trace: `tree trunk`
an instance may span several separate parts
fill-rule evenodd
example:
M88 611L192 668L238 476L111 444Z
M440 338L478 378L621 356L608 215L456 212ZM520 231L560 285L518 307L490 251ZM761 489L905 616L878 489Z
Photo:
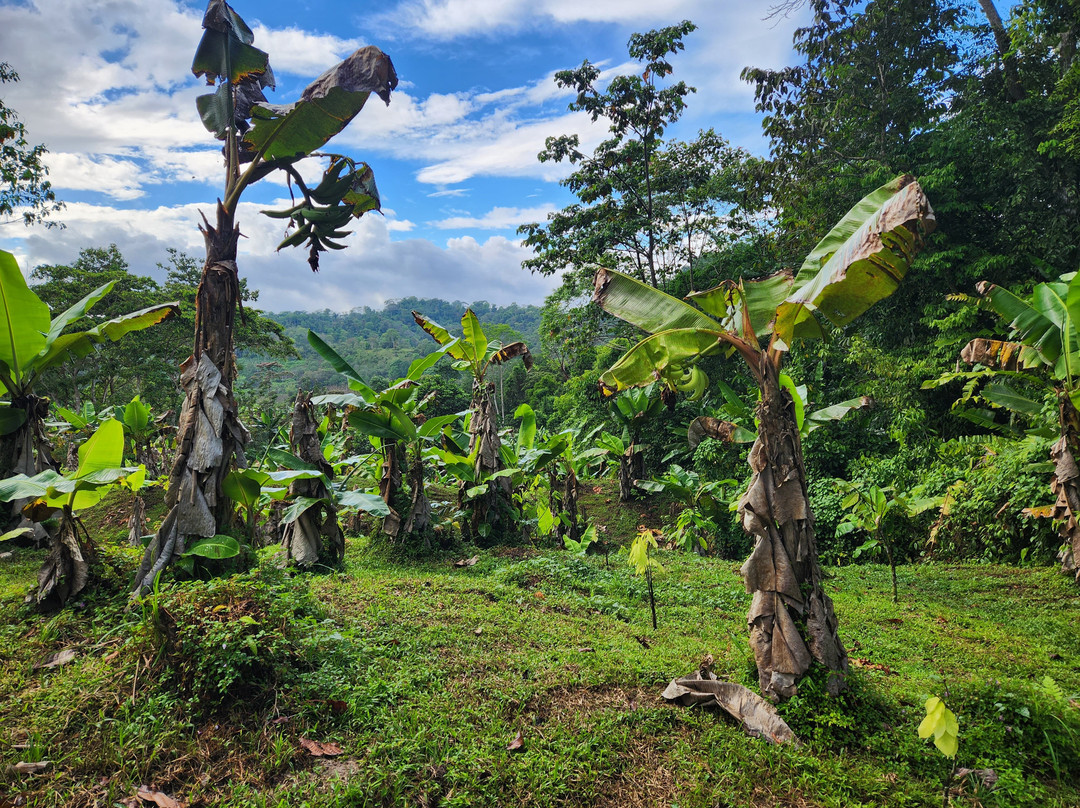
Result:
M979 0L979 4L987 19L993 34L999 55L1002 60L1006 89L1011 101L1015 102L1023 99L1025 94L1020 81L1015 59L1011 52L1012 48L1012 42L993 0Z
M741 569L748 592L754 593L748 622L762 693L773 700L784 700L796 694L796 680L807 672L813 659L831 670L827 688L834 696L845 687L844 678L848 665L846 652L839 638L831 599L824 592L799 437L791 395L779 385L779 366L761 354L762 398L758 408L759 434L748 457L753 474L749 489L738 504L744 528L755 538L755 547Z
M403 529L406 535L414 534L423 535L426 549L431 551L430 532L433 524L432 519L430 502L426 496L423 459L421 447L418 442L409 470L409 483L411 491L411 505Z
M479 445L475 467L476 484L502 469L501 444L498 434L496 413L493 402L494 384L483 386L474 383L471 421L469 454ZM489 536L500 532L505 521L505 511L509 510L509 499L512 487L509 478L501 477L488 482L488 491L473 500L471 526L472 532L479 533L480 524L488 524L492 528Z
M47 469L60 470L52 454L52 448L48 442L44 426L44 420L48 413L49 399L32 395L14 399L10 406L25 411L26 419L22 426L7 435L0 436L0 479L22 474L32 476ZM29 521L22 516L21 510L27 501L23 499L9 503L4 511L6 528L21 527L32 529L37 543L51 537L39 523Z
M1071 575L1080 583L1080 524L1077 519L1080 514L1080 470L1075 459L1080 451L1080 416L1066 392L1059 392L1059 419L1061 436L1051 449L1051 458L1056 465L1051 484L1057 498L1053 516L1062 522L1059 530L1064 542L1059 558L1064 573Z
M129 547L139 547L145 530L145 504L142 496L136 495L133 502L132 511L128 524L129 529L128 540Z
M397 441L385 439L382 444L383 461L379 483L380 495L390 509L390 514L383 519L382 528L383 532L392 538L396 538L400 532L402 520L395 506L398 502L402 484L402 477L400 453L400 448Z
M567 534L572 541L580 542L582 531L579 523L577 497L577 477L572 468L567 470L567 475L564 482L563 506L570 522L567 528Z
M644 477L644 457L640 448L632 444L619 459L619 497L621 502L629 502L634 499L637 491L634 482Z
M295 480L290 486L290 494L293 498L304 497L329 500L307 509L296 519L285 526L281 543L286 549L288 557L302 567L311 567L321 559L323 563L337 565L344 557L344 538L338 523L336 509L332 503L332 493L322 479ZM295 403L290 434L290 445L293 453L305 462L317 468L330 479L334 471L323 455L318 433L318 423L310 395L300 390Z
M234 322L239 299L239 282L236 255L239 228L235 226L232 214L218 204L216 228L204 219L203 231L207 254L196 298L196 324L193 354L181 366L181 384L186 394L176 436L177 452L169 478L166 502L168 514L147 549L135 579L134 593L150 588L156 575L185 552L188 537L211 537L228 524L231 504L221 491L221 482L235 456L238 465L245 466L243 450L249 436L240 421L232 389L236 374L234 350Z

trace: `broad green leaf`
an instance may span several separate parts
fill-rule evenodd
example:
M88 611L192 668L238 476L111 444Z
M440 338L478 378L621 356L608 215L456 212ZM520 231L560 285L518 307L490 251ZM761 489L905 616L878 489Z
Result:
M50 486L56 482L63 479L61 475L53 470L49 469L32 477L21 474L10 478L0 480L0 501L10 501L18 499L26 499L42 497L46 495Z
M488 340L476 316L471 309L467 309L462 318L461 323L463 330L464 347L468 359L483 363L486 356L488 347Z
M285 469L294 470L321 471L318 467L287 451L274 447L272 447L267 450L267 457L279 466Z
M535 442L536 432L536 419L535 414L531 407L527 404L523 403L516 409L514 416L522 421L519 429L516 448L517 456L521 456L525 451L533 448Z
M434 352L424 357L414 360L409 367L406 376L408 380L418 380L422 375L425 372L433 366L448 352L445 346L443 349Z
M122 315L84 332L62 335L49 344L33 361L33 371L38 374L49 368L69 360L82 358L91 353L94 345L106 341L117 341L127 334L148 328L179 314L179 306L176 302L153 306L134 312Z
M124 408L123 413L123 425L135 435L141 435L147 428L150 422L150 418L151 412L149 407L142 403L139 396L135 396Z
M452 358L460 361L466 359L466 354L463 342L458 338L453 337L448 330L436 322L413 310L412 315L416 323L438 343L443 346ZM454 369L458 369L456 363Z
M399 429L400 424L396 423L387 412L371 410L359 410L350 413L348 417L350 425L365 435L369 435L388 440L397 441L408 441L411 435Z
M76 477L84 478L98 471L120 467L123 459L124 437L122 424L114 419L110 419L101 424L91 437L78 448L79 463Z
M196 541L188 547L185 556L196 556L216 560L231 558L239 555L241 551L240 543L234 538L226 535L216 535Z
M390 510L386 503L378 495L356 491L345 491L337 497L337 504L341 507L358 509L379 517L390 516Z
M865 197L820 241L804 262L795 280L796 289L778 308L774 332L778 348L787 349L795 338L821 337L824 333L815 316L816 312L838 326L846 325L875 303L891 295L905 275L918 247L917 230L931 231L935 223L934 215L918 183L909 177L899 177Z
M329 501L325 498L317 498L298 496L290 506L282 513L281 524L286 525L297 520L301 515L312 507L322 504L328 504Z
M76 429L86 429L89 425L89 421L80 414L58 405L53 405L51 409L67 423Z
M751 280L742 279L737 286L731 282L706 291L692 293L686 296L707 313L717 318L744 338L751 336L745 333L743 313L744 309L748 311L754 336L759 339L771 333L777 308L789 295L794 283L793 277L788 272L781 272L764 278Z
M312 348L338 372L346 376L350 381L350 387L370 402L374 402L377 397L375 391L364 383L359 373L328 344L314 332L309 329L308 334L308 341Z
M358 50L307 87L299 100L291 105L255 105L252 109L252 127L244 136L244 141L265 160L294 160L311 154L345 128L365 104L371 92L379 93L389 103L389 93L397 84L397 77L389 57L372 45Z
M0 360L10 371L13 382L19 384L27 372L27 367L36 355L44 349L47 343L46 334L50 330L51 318L49 308L29 287L12 253L0 250Z
M1043 403L1032 399L1022 394L1006 382L999 381L988 385L981 391L981 397L993 404L1017 412L1034 416L1042 415Z
M229 128L234 119L231 95L234 85L221 82L214 93L204 94L196 97L196 106L202 122L207 130L220 140L225 139Z
M113 288L115 281L110 281L96 289L68 309L52 321L47 337L47 342L51 342L60 336L66 327L86 316L87 312Z
M802 432L805 413L805 407L803 394L803 390L796 386L794 382L788 374L784 373L779 373L779 379L780 385L788 391L792 398L795 410L796 424L798 429Z
M699 357L717 352L720 348L718 324L710 320L714 330L708 331L695 328L674 329L653 334L635 346L611 368L600 376L600 384L607 395L632 387L644 386L671 372L672 365L682 365Z
M872 399L866 396L848 400L811 412L806 416L804 433L808 434L829 423L841 420L849 413L855 410L867 408L872 405Z
M414 441L417 437L417 430L416 426L410 417L398 406L391 402L385 402L384 407L389 415L390 419L391 428L399 434L404 435L407 442Z
M14 432L26 423L27 416L25 410L21 408L11 406L5 403L0 406L0 435L7 435Z
M222 492L230 499L248 509L254 508L258 501L262 490L260 482L242 471L229 471L222 481Z
M600 269L595 276L593 301L611 314L651 334L663 331L694 329L713 331L721 330L720 324L695 307L626 275L612 270Z
M453 423L460 418L459 414L455 413L446 415L429 418L417 429L417 435L421 438L427 439L432 438L440 433L448 425Z

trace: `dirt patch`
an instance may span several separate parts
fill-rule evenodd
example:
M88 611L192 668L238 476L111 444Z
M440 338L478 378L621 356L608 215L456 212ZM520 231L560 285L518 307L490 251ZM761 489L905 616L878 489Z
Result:
M573 723L578 718L603 710L615 710L630 711L646 707L660 706L663 702L658 688L646 689L635 687L624 688L619 686L604 685L600 686L570 688L562 687L554 688L533 696L527 707L527 714L531 714L534 723L539 724L554 721L561 723Z
M512 546L497 547L491 552L495 557L516 560L522 560L538 556L539 552L530 547Z
M669 805L676 801L681 790L666 749L658 749L654 739L646 738L635 738L627 752L620 757L621 771L600 784L596 805L624 808L645 808L650 806Z

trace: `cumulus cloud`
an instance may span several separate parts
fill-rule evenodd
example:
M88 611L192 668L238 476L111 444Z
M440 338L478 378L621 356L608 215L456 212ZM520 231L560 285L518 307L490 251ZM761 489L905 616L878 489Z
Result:
M479 217L460 215L433 222L432 226L441 229L467 230L472 229L512 229L523 223L545 221L548 214L556 210L552 204L529 208L496 207Z
M388 300L414 295L429 297L484 299L496 304L539 303L557 284L557 280L523 272L519 265L530 254L518 241L496 236L481 241L471 237L451 238L442 245L420 238L394 239L392 233L411 228L412 223L370 213L352 226L353 233L344 240L349 249L325 254L319 274L311 273L304 250L274 251L284 234L283 222L258 215L259 205L244 202L237 211L242 233L237 260L241 273L260 292L259 307L272 311L323 309L346 311L359 306L379 307ZM15 255L25 269L44 264L67 264L75 260L81 248L116 244L134 273L163 277L155 265L166 262L170 246L201 257L204 243L198 230L199 212L213 213L207 205L184 205L146 210L130 210L75 202L65 210L66 230L34 229L16 244Z

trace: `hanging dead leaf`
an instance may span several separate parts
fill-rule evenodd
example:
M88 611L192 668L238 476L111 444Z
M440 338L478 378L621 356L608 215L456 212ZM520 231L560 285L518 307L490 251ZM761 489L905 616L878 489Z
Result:
M519 730L515 737L511 740L507 746L507 750L511 752L520 752L525 750L525 745L523 732Z
M64 649L64 650L51 654L42 662L34 666L34 670L45 669L57 667L64 665L74 660L77 655L75 651L71 649Z
M175 799L164 793L152 790L145 786L141 786L137 793L138 798L146 802L152 803L160 808L186 808L186 804L181 801Z
M334 757L343 754L342 750L337 744L331 743L322 743L301 737L299 741L300 746L306 750L314 757Z
M474 557L459 560L454 562L454 567L470 567L476 564L479 560L479 556L472 556Z

